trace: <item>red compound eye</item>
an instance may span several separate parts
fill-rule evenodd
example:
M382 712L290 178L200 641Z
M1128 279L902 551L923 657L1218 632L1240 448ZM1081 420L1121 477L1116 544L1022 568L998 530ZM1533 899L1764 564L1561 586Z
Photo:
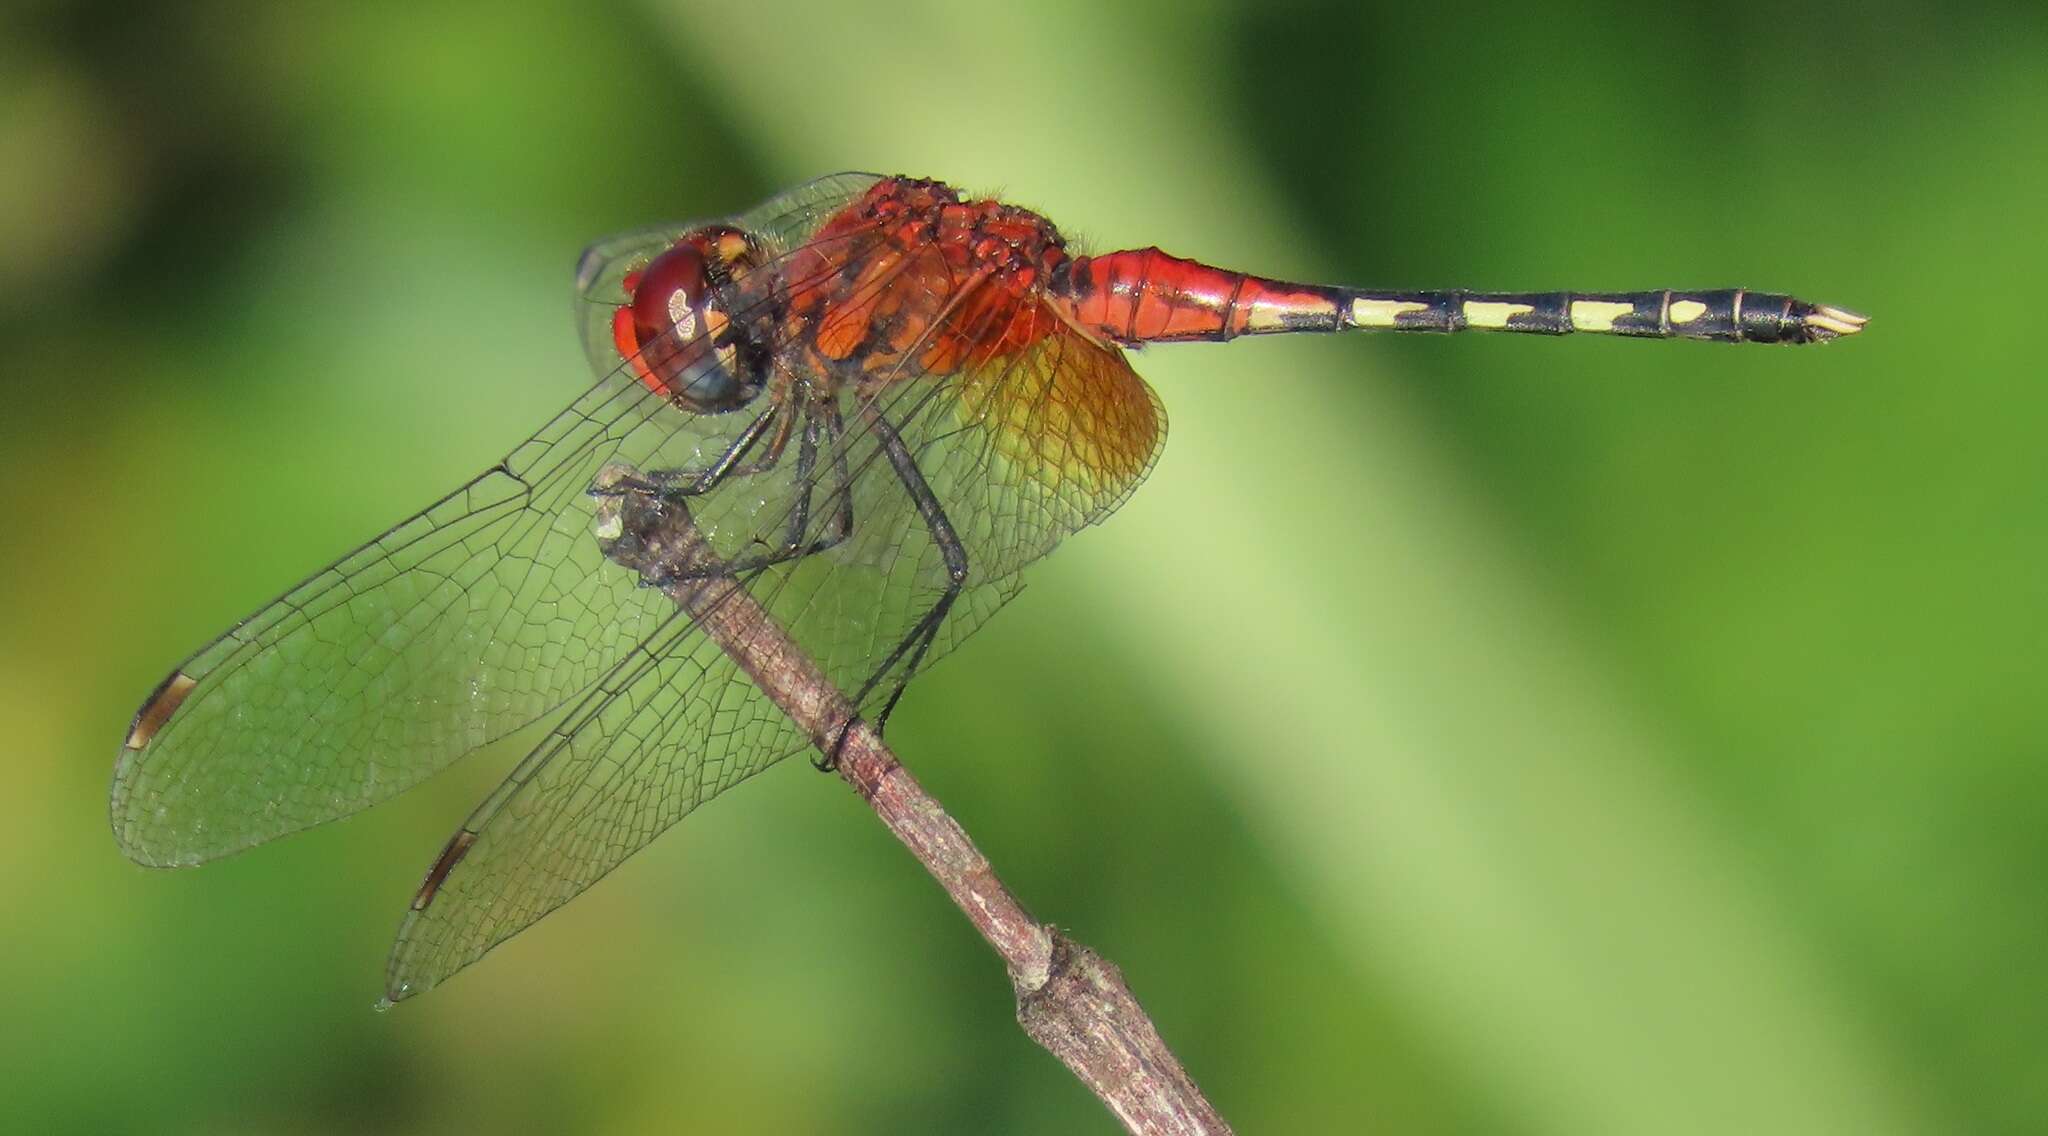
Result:
M692 327L705 297L705 261L700 251L689 242L676 245L656 258L637 275L630 307L637 343L647 345L675 331L693 339L699 330Z
M622 356L629 360L645 386L689 410L715 414L742 406L760 391L760 382L743 363L725 314L714 301L713 272L704 255L704 246L716 247L726 231L712 230L688 236L624 280L632 299L613 314L614 340Z

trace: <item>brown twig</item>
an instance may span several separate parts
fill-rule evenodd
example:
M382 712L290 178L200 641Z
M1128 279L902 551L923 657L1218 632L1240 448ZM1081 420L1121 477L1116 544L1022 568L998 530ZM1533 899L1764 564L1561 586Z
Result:
M683 504L624 487L641 482L636 471L615 464L599 474L598 538L607 558L635 571L679 604L824 755L836 751L837 771L929 872L1005 962L1015 994L1018 1019L1028 1035L1070 1068L1134 1135L1229 1134L1229 1128L1175 1059L1114 965L1028 914L959 824L920 786L844 695L734 577L721 574Z

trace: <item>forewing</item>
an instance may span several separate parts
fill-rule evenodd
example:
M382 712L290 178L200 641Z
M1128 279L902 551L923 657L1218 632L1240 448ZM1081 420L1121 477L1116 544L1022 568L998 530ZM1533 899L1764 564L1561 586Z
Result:
M725 435L744 424L680 415L628 378L605 379L497 466L265 606L180 666L138 717L117 764L111 811L116 837L131 858L157 865L193 864L362 809L415 783L471 749L531 722L582 688L672 613L664 602L608 569L588 538L592 503L585 491L605 461L684 466L721 450Z
M669 604L605 563L589 536L593 505L586 492L600 467L615 460L648 470L702 469L723 453L751 415L695 416L670 405L638 383L606 340L595 386L499 464L262 608L178 667L138 713L117 762L110 812L117 840L129 857L156 866L195 864L366 808L403 790L479 746L529 724L576 695L673 615ZM865 175L841 175L802 186L735 220L758 228L765 250L798 239L873 180ZM759 479L704 518L738 541L788 513L787 480ZM582 306L594 311L623 302L590 290L613 286L634 261L625 241L610 254L588 256L579 283ZM853 252L866 237L857 232L834 242Z

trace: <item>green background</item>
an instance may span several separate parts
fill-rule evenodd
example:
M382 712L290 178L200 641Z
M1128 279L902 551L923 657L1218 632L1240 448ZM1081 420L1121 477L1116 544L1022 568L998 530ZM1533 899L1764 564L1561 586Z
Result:
M2037 1131L2048 1110L2048 827L2043 306L2048 300L2048 18L2039 6L1336 6L1073 3L1026 7L900 3L850 12L823 5L14 5L0 22L0 913L0 1128L32 1132L1111 1132L1101 1108L1017 1030L997 961L844 787L790 763L701 813L577 902L429 997L373 1015L383 951L422 869L517 748L490 750L384 809L196 872L150 873L119 858L103 821L108 769L133 707L176 660L288 584L494 460L587 383L566 296L579 247L616 229L731 211L815 174L849 167L932 175L1036 207L1097 249L1149 245L1270 274L1377 286L1594 289L1749 284L1872 312L1869 334L1819 351L1516 337L1318 337L1151 349L1137 360L1174 419L1164 460L1121 514L1035 569L1023 598L911 693L891 738L1035 910L1117 961L1206 1090L1242 1132L1925 1133Z

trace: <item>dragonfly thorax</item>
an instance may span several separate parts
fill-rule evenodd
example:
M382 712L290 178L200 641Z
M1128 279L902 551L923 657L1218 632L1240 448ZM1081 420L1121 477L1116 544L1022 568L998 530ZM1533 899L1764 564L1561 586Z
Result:
M787 319L800 333L799 369L848 381L885 384L905 375L947 375L1017 354L1049 333L1057 318L1040 308L1045 281L1070 258L1058 229L1034 212L993 200L964 200L948 186L923 179L889 178L877 182L863 197L834 216L781 269L788 296Z

